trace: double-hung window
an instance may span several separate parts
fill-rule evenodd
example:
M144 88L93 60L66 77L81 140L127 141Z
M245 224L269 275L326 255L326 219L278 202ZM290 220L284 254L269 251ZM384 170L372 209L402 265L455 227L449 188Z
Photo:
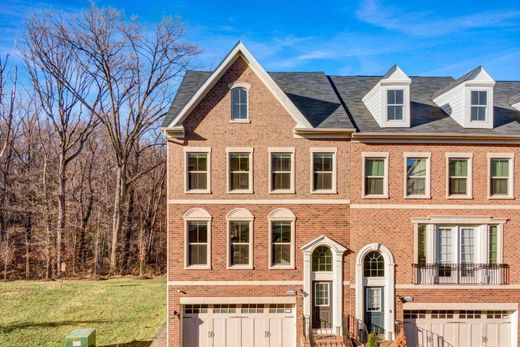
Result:
M500 154L488 153L489 163L489 198L513 198L513 154Z
M250 248L251 238L250 240L251 222L249 221L230 221L229 224L230 263L230 267L237 266L248 266L250 263Z
M210 193L210 158L211 148L193 148L185 147L185 169L186 173L185 178L185 192L190 193Z
M414 197L424 198L430 196L430 154L405 154L405 169L406 171L405 176L406 180L405 185L405 196L413 198Z
M188 221L188 266L199 266L208 264L207 254L208 250L208 221Z
M311 180L312 190L310 191L317 193L321 192L336 193L336 176L335 149L330 150L315 148L317 149L311 149L312 158L311 156L312 166Z
M270 157L269 168L270 172L269 179L269 191L273 193L294 193L294 148L269 148Z
M471 121L486 121L487 99L487 91L477 91L473 90L475 91L471 91Z
M384 198L388 197L388 193L387 188L388 182L387 178L388 174L387 162L388 158L388 153L363 153L363 196L366 198L375 197L380 198Z
M446 153L447 161L447 181L448 197L470 198L472 195L472 155L468 154Z
M387 120L390 121L396 120L400 121L403 120L404 108L404 90L400 89L395 90L387 90Z
M199 208L195 208L186 212L184 216L185 230L185 268L194 269L207 269L211 268L211 215L206 211Z
M241 86L236 86L231 89L231 122L248 122L248 88Z
M270 256L269 263L270 268L294 268L295 246L295 218L291 211L284 209L276 209L268 216L269 228L269 240L270 244L269 255Z
M228 156L228 192L235 193L252 193L252 158L253 152L252 148L227 148Z

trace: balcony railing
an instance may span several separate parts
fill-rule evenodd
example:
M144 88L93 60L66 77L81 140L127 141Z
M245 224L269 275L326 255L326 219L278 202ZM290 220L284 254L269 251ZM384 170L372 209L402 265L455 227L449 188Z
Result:
M498 285L509 284L509 266L506 264L442 264L437 263L433 264L412 264L413 272L413 284L440 284L483 285Z

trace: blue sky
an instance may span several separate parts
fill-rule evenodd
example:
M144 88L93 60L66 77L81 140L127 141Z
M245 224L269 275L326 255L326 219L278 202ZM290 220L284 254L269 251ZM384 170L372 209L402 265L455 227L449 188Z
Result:
M97 6L109 6L124 10L127 15L137 15L141 21L152 24L158 21L164 16L180 16L186 25L186 38L200 46L202 53L192 64L195 69L213 69L237 40L241 39L268 71L324 71L329 74L383 74L396 62L410 75L451 75L457 77L479 65L483 65L496 80L520 80L520 0L508 1L471 0L433 1L429 0L397 1L370 0L318 1L258 1L216 0L212 1L178 0L98 0ZM76 12L90 5L88 1L78 0L32 0L0 0L0 54L12 52L23 31L23 24L31 14L47 8L54 8L69 12Z

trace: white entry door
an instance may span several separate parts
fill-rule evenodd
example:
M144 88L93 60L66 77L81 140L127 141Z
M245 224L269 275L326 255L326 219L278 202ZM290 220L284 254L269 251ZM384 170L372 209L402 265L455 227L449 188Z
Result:
M511 312L504 311L438 310L416 310L412 311L405 311L404 329L409 347L511 347Z
M284 304L273 304L269 305L259 304L247 304L242 305L184 305L182 328L183 347L287 347L295 346L295 334L296 326L294 305Z

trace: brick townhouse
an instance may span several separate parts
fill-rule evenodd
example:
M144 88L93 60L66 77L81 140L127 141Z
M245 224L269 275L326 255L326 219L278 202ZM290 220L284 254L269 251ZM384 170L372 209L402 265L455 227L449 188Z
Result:
M368 332L375 331L381 339L393 340L400 329L405 331L409 346L474 346L497 347L518 346L518 303L520 299L520 206L517 199L520 193L520 116L520 82L496 82L481 66L460 77L410 77L396 65L383 76L328 76L321 72L266 72L240 41L214 71L187 71L163 126L168 142L168 336L169 347L228 346L349 346L365 339Z

